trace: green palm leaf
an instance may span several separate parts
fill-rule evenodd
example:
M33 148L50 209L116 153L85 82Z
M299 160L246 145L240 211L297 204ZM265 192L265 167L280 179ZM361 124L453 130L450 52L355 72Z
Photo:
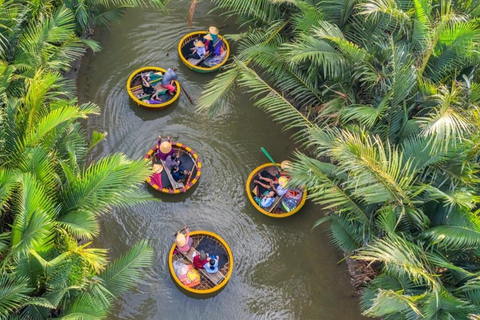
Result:
M133 246L131 250L121 257L117 259L108 265L105 271L100 274L100 277L104 280L104 285L113 295L117 297L124 293L127 290L135 285L143 273L142 269L149 266L153 258L153 250L148 245L146 241L142 241Z
M15 274L9 274L3 273L0 277L0 317L6 318L12 313L18 310L25 305L29 298L28 294L33 290L27 286L29 281L27 277L20 277Z

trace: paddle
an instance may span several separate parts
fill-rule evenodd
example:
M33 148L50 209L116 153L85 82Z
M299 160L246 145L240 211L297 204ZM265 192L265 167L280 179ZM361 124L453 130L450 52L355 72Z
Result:
M192 105L194 105L194 104L189 94L187 93L186 88L185 86L181 86L181 88L189 100Z
M270 155L263 146L262 148L261 146L261 150L271 162L278 170L280 172L282 171L277 165L276 163ZM281 174L277 173L277 177L281 176L279 175Z
M178 233L182 232L187 228L189 227L187 226L185 226L185 227L177 231L174 235L175 237Z

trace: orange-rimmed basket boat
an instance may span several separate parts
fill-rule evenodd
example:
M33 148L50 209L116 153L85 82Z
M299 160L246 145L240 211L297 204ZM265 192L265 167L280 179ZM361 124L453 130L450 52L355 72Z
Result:
M146 178L146 182L152 186L155 189L163 193L172 194L179 194L187 191L197 183L200 177L202 170L202 164L196 152L189 147L181 143L173 142L172 145L174 152L178 154L178 159L182 162L181 166L187 171L191 171L192 172L187 179L184 184L175 182L172 177L170 171L161 160L162 168L160 175L161 182L154 178L155 173L154 173ZM156 145L147 153L144 159L147 161L157 162L155 155L159 145Z
M223 37L219 35L218 36L222 41L222 49L226 53L222 61L212 66L207 66L205 65L210 57L205 58L207 59L188 59L187 57L190 53L190 48L194 48L193 42L197 39L202 37L208 33L205 31L195 31L184 36L180 41L178 47L178 53L183 63L190 69L197 72L202 73L208 73L216 71L224 65L228 59L230 54L230 47L228 41Z
M283 204L286 195L280 196L276 196L272 205L267 208L263 208L255 201L254 197L253 190L255 186L254 180L256 175L264 170L268 172L272 176L278 175L278 170L272 163L268 163L260 166L254 169L251 173L247 179L246 185L246 189L247 195L250 201L257 210L266 215L270 217L277 218L285 218L290 216L298 212L302 208L306 201L307 193L305 188L301 189L302 194L295 208L294 208L289 211L288 212ZM280 167L279 162L276 166Z
M158 67L148 66L135 70L129 77L127 81L126 88L129 95L134 102L141 106L151 109L163 109L170 105L178 99L181 91L179 82L175 80L174 85L176 88L175 94L173 96L168 93L167 94L167 90L161 87L161 76L159 77L160 73L165 74L166 70ZM161 95L162 99L165 99L165 102L159 103L148 103L147 99L150 95L144 94L142 87L141 74L146 74L149 73L156 76L154 78L150 83L158 90L166 91Z
M172 277L178 286L189 292L197 294L210 294L221 290L227 283L232 275L233 267L233 255L227 243L217 234L207 231L192 231L189 236L193 241L190 250L186 253L182 253L177 250L175 242L171 247L168 258L169 269ZM178 261L187 265L192 265L194 252L198 253L199 250L214 247L214 254L220 256L218 269L218 272L211 274L202 269L198 270L200 277L200 284L196 283L194 287L189 286L180 280L175 272L174 261Z

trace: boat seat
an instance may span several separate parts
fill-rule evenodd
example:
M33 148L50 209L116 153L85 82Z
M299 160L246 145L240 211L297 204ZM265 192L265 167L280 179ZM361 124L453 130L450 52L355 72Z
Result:
M161 162L169 180L171 185L173 188L174 189L179 189L184 187L184 184L179 182L176 182L173 178L171 174L170 169L167 168L164 161L162 159Z
M200 62L204 60L203 58L199 59L189 58L188 61L190 63L193 65L198 66L196 65L200 64Z
M198 270L203 276L207 278L211 281L216 285L220 283L225 277L220 271L219 271L215 273L209 273L207 272L203 269L198 269ZM193 247L191 247L189 251L185 253L179 251L189 262L193 263L193 253L196 252L196 254L201 254Z

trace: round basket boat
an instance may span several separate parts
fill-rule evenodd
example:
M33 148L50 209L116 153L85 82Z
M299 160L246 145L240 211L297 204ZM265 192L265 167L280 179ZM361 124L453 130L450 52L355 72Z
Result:
M126 89L131 99L141 106L153 109L161 109L165 108L177 100L181 91L179 82L175 80L174 85L176 90L174 95L170 95L166 89L161 86L162 75L165 74L166 70L161 68L148 66L150 67L145 67L135 70L130 76L127 81ZM159 96L163 102L161 103L148 103L150 95L144 93L142 87L141 74L150 74L151 80L150 82L154 88L161 91L162 94Z
M151 161L153 166L160 164L161 169L160 173L154 173L146 178L146 180L152 187L161 192L169 194L176 194L185 192L194 186L199 179L202 169L202 165L196 152L187 146L181 143L175 142L171 144L174 152L178 154L178 158L181 162L181 166L187 171L193 172L189 175L188 174L185 183L179 183L174 180L169 169L165 165L164 160L158 160L154 155L158 148L158 144L150 150L145 157L145 161Z
M189 292L200 294L207 294L216 292L223 288L230 279L233 269L233 255L227 243L219 236L211 232L205 231L194 231L190 233L190 237L193 241L190 250L186 253L180 253L176 248L175 242L171 248L169 254L168 261L170 272L175 282L182 288ZM176 262L185 264L191 269L195 270L193 267L193 257L194 253L199 254L200 249L211 255L219 255L218 272L214 273L207 273L203 268L193 272L200 277L190 282L185 279L181 280L177 275L175 271L175 266Z
M246 191L250 201L258 211L270 217L279 218L283 218L288 217L298 212L302 208L305 203L307 195L305 188L301 189L292 189L283 196L275 196L273 204L266 208L261 207L254 199L259 190L255 190L256 185L253 181L258 173L264 174L268 177L274 177L278 174L278 170L271 162L260 166L253 170L249 176L246 183ZM295 207L291 207L292 203L297 205ZM280 167L279 162L276 166Z
M209 55L201 59L186 58L191 52L190 48L194 48L194 41L202 37L208 33L205 31L195 31L184 36L180 41L178 47L178 52L181 59L186 66L191 69L197 72L202 73L208 73L216 71L224 65L228 59L230 52L230 48L228 43L226 39L218 34L218 39L215 45L221 45L223 52L221 56L215 56ZM221 40L221 44L217 43Z

